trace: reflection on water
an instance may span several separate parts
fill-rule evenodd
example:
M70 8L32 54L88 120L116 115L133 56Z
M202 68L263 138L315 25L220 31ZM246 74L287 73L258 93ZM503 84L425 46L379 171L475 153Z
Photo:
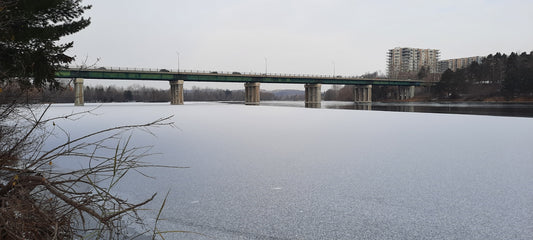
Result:
M395 103L385 103L381 102L365 103L342 102L334 101L322 101L322 108L333 109L342 109L363 110L382 111L405 112L445 113L498 116L527 117L533 117L533 103L433 103L417 102ZM304 101L262 101L261 106L268 106L299 107L305 107ZM225 102L223 103L238 104L244 104L244 102Z
M324 104L324 108L343 109L366 110L386 111L407 112L417 112L438 113L461 114L483 115L500 116L532 117L533 117L533 104L527 103L381 103L379 102L367 104L362 104L342 102L332 102L328 104Z
M442 113L453 114L463 114L480 115L501 116L528 117L533 117L533 103L433 103L417 102L395 103L385 103L381 102L367 103L360 103L333 101L322 101L322 108L331 109L343 109L362 110L385 111L408 112ZM260 105L267 106L305 107L303 101L262 101Z

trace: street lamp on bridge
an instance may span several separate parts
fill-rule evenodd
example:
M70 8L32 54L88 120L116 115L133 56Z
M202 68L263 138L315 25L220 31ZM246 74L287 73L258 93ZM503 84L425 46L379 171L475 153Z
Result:
M265 75L267 75L268 71L268 62L266 57L264 58L265 62Z
M180 64L180 54L177 50L176 52L177 56L177 70L179 74Z
M335 61L332 61L333 67L333 76L335 79Z

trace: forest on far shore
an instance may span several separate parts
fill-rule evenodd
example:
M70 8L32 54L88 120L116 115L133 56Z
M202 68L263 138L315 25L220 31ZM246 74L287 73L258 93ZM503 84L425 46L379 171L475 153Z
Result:
M170 94L169 89L160 89L144 86L134 85L126 88L113 86L84 86L84 101L88 102L170 102ZM74 91L72 82L63 82L63 89L33 89L29 91L23 91L17 86L8 86L3 88L3 93L0 97L0 102L5 102L17 97L23 92L22 98L25 98L28 103L74 103ZM184 90L184 101L244 101L244 90L234 90L191 87L193 88ZM279 90L267 91L261 90L261 100L293 101L303 101L305 93L303 90Z
M490 55L483 59L482 63L475 62L465 68L454 71L448 70L443 73L440 80L433 89L432 97L441 98L475 100L479 100L502 97L507 100L511 100L521 98L533 98L533 52L517 54L513 52L509 55L501 54Z

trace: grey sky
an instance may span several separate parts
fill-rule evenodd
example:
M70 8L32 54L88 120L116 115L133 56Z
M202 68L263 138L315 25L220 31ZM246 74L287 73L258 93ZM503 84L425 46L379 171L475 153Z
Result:
M369 72L386 70L386 51L396 46L441 49L441 59L486 55L497 52L533 51L533 14L533 0L449 0L435 1L419 0L387 1L311 0L151 0L86 0L83 4L92 4L93 8L86 15L92 17L92 24L85 30L65 39L75 41L75 46L70 52L78 57L78 63L87 55L90 63L100 57L99 66L167 68L177 68L177 50L180 54L180 69L252 72L265 72L265 57L268 63L268 72L284 73L333 74L334 64L337 75L358 75ZM228 86L211 84L212 87L229 88L240 88L242 84Z

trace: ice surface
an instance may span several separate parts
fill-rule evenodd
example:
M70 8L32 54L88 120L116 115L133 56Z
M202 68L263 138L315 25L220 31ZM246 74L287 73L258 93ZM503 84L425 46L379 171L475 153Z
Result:
M163 153L146 160L154 163L191 167L186 169L151 169L144 171L157 179L150 179L131 174L120 187L120 194L134 201L141 201L155 192L159 193L157 200L150 205L151 211L141 212L148 222L154 220L165 193L170 190L161 225L162 230L183 230L197 232L213 237L191 234L166 235L168 239L530 239L533 234L533 149L530 144L533 133L533 118L524 118L345 110L315 109L209 103L190 103L180 106L135 103L131 104L105 104L94 111L99 115L89 115L77 121L64 121L56 123L77 135L116 125L148 122L172 114L177 128L153 128L156 138L138 130L134 136L134 145L154 145L154 152ZM54 115L89 109L97 105L87 104L84 108L69 105L53 105L50 114ZM51 145L62 139L52 139Z

